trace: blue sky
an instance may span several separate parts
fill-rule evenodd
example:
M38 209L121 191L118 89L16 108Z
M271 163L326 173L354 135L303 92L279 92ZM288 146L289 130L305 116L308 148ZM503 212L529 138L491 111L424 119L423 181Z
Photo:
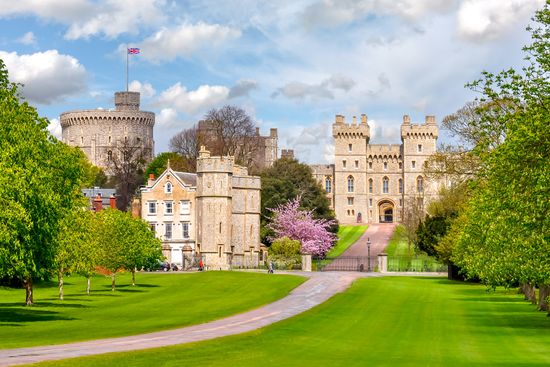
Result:
M168 150L170 137L195 123L211 108L232 104L244 108L257 122L265 135L272 126L279 129L279 148L294 148L297 158L308 163L332 162L331 125L336 114L344 114L349 122L353 116L367 113L374 143L400 143L399 128L403 114L410 114L414 122L422 122L425 115L434 114L438 122L476 96L463 85L479 77L482 69L494 72L510 67L519 68L522 64L521 47L529 42L529 34L524 30L535 10L543 6L544 0L315 0L230 1L206 0L185 1L149 0L0 0L0 57L7 65L11 80L25 84L23 95L51 121L50 130L59 137L59 113L79 109L113 108L113 93L125 89L126 46L139 47L142 54L130 56L130 89L142 92L142 109L155 112L157 120L155 128L156 153ZM448 139L443 132L441 141Z

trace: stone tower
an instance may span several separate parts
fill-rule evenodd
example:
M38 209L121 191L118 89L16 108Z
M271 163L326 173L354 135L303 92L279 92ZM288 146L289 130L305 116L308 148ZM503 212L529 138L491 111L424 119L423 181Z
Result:
M146 161L150 161L154 153L153 127L155 122L155 113L140 110L140 94L136 92L115 92L115 110L84 110L65 112L61 114L60 119L62 130L62 139L66 144L79 147L86 155L92 164L102 168L109 174L110 162L115 154L120 154L121 148L139 148Z
M434 116L426 116L424 124L411 124L409 115L404 115L401 127L401 135L403 155L403 177L405 184L405 195L404 200L409 201L414 197L421 199L424 203L424 197L428 202L438 192L435 183L427 181L423 175L424 165L427 159L437 151L437 140L439 130Z
M365 213L360 208L367 208L367 193L366 189L367 175L366 156L367 158L367 148L370 138L370 128L367 122L367 116L363 114L358 125L355 115L351 124L346 124L342 115L336 115L335 122L332 127L332 131L335 143L334 187L334 208L337 218L356 218L358 215L364 217ZM352 196L349 192L353 192Z

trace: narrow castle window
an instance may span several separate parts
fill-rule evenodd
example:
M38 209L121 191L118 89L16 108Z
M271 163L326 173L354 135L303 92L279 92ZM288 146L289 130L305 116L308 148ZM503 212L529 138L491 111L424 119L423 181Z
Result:
M359 161L357 160L355 160L355 168L359 168Z
M416 167L416 161L412 161L411 165L412 163L412 168L415 169Z
M112 156L112 152L110 149L107 153L107 159L110 163L111 162L113 157Z
M422 152L422 147L423 149L422 144L418 144L417 149L418 147L418 152Z
M373 193L373 179L371 179L373 178L369 179L369 193Z
M369 162L368 164L368 168L371 169L372 169L372 162Z
M325 180L325 189L326 193L331 193L332 189L331 187L332 185L331 180L328 176Z
M369 200L369 207L372 207L373 205L373 200L371 197Z
M399 162L399 168L401 171L402 167L403 169L402 162Z
M346 162L347 164L346 160L343 160L342 162L343 168L346 168Z
M354 199L353 197L349 197L347 198L348 202L348 205L353 205L354 203Z
M351 152L352 152L352 144L348 144L348 151Z
M399 193L402 194L403 192L403 180L401 179L399 179Z
M389 181L388 177L384 177L383 180L383 193L388 193L389 191Z
M383 166L385 171L386 169L387 171L388 166L387 162L384 162Z
M219 226L219 233L223 232L222 231L222 224L220 221Z
M354 192L354 180L353 176L348 176L347 180L348 188L348 192Z
M85 143L84 142L84 139L82 135L81 137L81 144Z
M111 136L109 136L108 139L108 143L111 144Z
M417 192L422 193L423 191L423 178L422 176L418 176L417 179Z

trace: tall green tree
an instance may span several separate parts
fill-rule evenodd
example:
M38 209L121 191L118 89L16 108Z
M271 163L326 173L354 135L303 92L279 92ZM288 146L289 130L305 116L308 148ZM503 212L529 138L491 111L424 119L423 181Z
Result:
M497 121L504 130L504 140L498 145L478 155L482 158L481 170L474 195L467 209L463 228L457 237L458 241L452 258L471 275L475 275L491 286L502 284L509 285L517 283L539 286L539 309L548 309L547 297L550 292L550 176L550 130L548 124L550 116L550 0L535 16L536 25L528 28L532 37L532 43L524 48L527 65L520 71L510 69L495 75L487 72L483 73L483 77L468 86L481 93L480 102L484 105L500 105L501 109L488 111L482 107L479 111L484 121Z
M308 165L301 163L294 159L278 159L272 166L264 169L261 173L262 184L261 201L261 205L262 241L266 241L268 236L273 235L269 231L266 226L271 220L273 216L273 212L269 210L277 207L290 201L299 196L301 197L301 210L313 210L313 217L317 219L335 220L334 212L330 208L330 203L322 187L313 177L311 169ZM333 232L337 232L338 226L336 225L331 228Z
M147 167L145 171L145 179L148 179L150 174L153 174L155 178L158 178L166 169L168 165L168 161L170 162L170 166L173 170L177 171L188 172L195 172L196 169L195 166L190 164L187 159L182 156L178 153L174 152L164 152L157 155L151 162Z
M56 240L61 229L60 222L66 212L80 203L83 168L80 163L83 152L67 146L50 135L47 129L48 120L38 116L36 109L29 105L19 94L17 85L9 82L8 73L2 60L0 60L0 173L0 260L0 275L20 279L26 289L26 304L31 305L33 301L33 280L48 277L55 265L55 258L58 244Z
M162 259L161 242L156 238L146 222L140 219L134 218L128 213L111 209L107 209L98 213L100 224L100 228L97 235L101 250L99 264L109 271L112 277L112 290L114 291L116 287L116 275L118 271L125 270L132 272L132 284L135 285L135 270Z

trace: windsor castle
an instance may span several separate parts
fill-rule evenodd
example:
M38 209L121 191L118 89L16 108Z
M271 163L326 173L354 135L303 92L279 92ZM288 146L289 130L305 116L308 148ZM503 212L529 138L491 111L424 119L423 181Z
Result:
M434 116L427 116L424 124L412 124L409 116L405 115L401 127L401 145L370 144L370 129L366 115L362 114L359 124L354 116L351 123L346 123L343 115L336 115L332 130L335 146L335 157L334 164L326 165L312 165L313 174L325 190L340 223L370 223L401 222L413 206L422 210L426 203L436 196L439 190L440 183L427 180L423 172L424 162L435 152L438 135L438 128Z

